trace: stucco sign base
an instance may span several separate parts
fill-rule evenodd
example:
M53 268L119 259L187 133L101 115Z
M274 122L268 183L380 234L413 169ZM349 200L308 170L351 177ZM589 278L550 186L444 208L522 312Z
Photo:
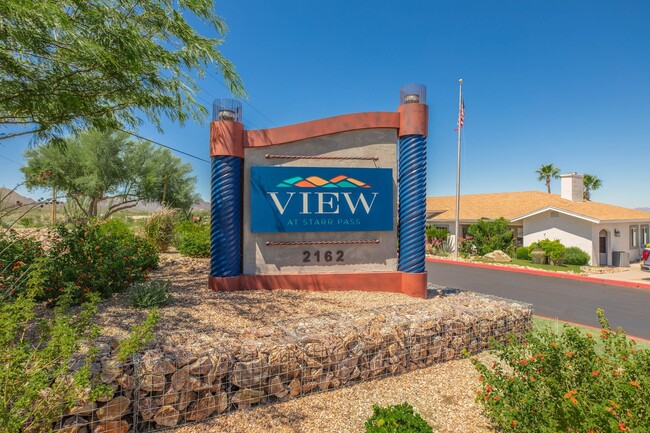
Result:
M335 291L344 291L355 290L371 292L390 292L401 293L414 297L426 299L427 295L427 273L406 273L397 271L393 272L336 273L312 274L278 274L266 275L262 274L248 275L243 275L232 277L209 277L209 286L211 290L218 291L256 290L262 289L269 290L277 289L294 290Z

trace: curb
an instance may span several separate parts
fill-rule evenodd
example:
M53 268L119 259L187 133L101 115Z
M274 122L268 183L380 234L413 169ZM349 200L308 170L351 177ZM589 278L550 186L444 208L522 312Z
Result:
M563 320L557 318L553 318L534 314L533 316L539 318L553 321L557 321L562 323L580 327L586 328L597 331L601 331L602 328L591 326ZM631 339L636 340L642 341L646 343L650 343L650 339L635 336L626 334L627 337Z
M626 287L644 290L650 290L650 284L627 281L614 280L576 275L565 273L541 270L536 270L506 266L501 266L484 263L466 262L447 259L433 258L427 257L426 261L472 267L484 268L509 272L521 273L535 275L545 276L564 279L569 279L581 281Z

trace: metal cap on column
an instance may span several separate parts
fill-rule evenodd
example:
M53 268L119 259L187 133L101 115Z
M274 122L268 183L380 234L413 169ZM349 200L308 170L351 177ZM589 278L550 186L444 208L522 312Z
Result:
M242 274L242 251L241 247L242 231L242 175L243 141L242 108L240 101L229 99L216 99L213 104L213 119L210 130L211 182L211 254L210 277L234 277Z
M409 84L400 89L400 105L398 109L400 116L400 122L398 152L398 188L399 210L399 249L398 270L409 273L425 273L425 235L426 213L426 142L428 131L428 108L426 104L426 87L421 84Z

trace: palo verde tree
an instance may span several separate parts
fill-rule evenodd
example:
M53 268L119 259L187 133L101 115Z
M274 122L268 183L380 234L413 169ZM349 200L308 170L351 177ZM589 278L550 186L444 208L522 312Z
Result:
M167 149L155 148L147 142L131 140L128 134L121 132L88 131L75 137L66 139L64 147L42 146L25 151L26 166L22 168L28 188L46 188L64 192L69 202L74 202L87 218L99 217L100 206L105 207L101 216L106 218L118 211L134 207L139 201L152 202L188 211L198 197L195 192L196 177L191 176L192 169L190 163L184 163Z
M586 201L591 201L591 191L599 189L602 185L602 180L595 175L587 174L585 173L583 176L583 199Z
M538 181L545 181L545 182L549 195L551 191L550 186L551 178L557 179L559 178L560 168L554 167L552 163L551 164L543 165L537 170L535 172L538 176Z
M170 0L1 0L0 5L0 141L32 133L36 141L60 144L65 135L91 128L103 130L135 129L145 118L160 129L163 119L169 119L182 124L189 119L202 120L207 114L207 109L195 101L195 95L200 90L194 78L211 71L220 72L232 93L239 97L245 94L241 81L232 64L219 53L218 48L226 31L225 23L215 14L213 0L184 0L179 2ZM199 34L185 18L192 15L206 23L217 37L207 37Z

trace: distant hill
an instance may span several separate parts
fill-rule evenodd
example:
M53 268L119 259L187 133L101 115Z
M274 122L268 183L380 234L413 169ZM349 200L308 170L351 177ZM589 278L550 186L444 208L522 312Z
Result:
M636 208L636 210L647 212L650 212L650 207L638 207L640 208Z
M21 205L36 203L36 200L22 195L16 192L10 192L11 190L4 187L0 187L0 208L16 205L19 201ZM153 212L162 207L157 203L149 203L139 202L134 208L130 208L131 211L148 212ZM201 197L192 207L193 210L210 210L210 202L203 200Z
M210 202L206 201L201 198L193 205L192 209L197 210L210 210L211 208Z
M4 208L18 204L20 205L25 204L31 204L37 202L32 199L15 192L11 192L11 190L4 187L0 187L0 207Z

